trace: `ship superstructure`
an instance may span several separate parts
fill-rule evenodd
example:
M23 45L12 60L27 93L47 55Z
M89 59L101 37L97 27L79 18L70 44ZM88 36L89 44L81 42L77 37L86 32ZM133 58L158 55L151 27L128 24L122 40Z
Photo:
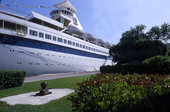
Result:
M112 61L109 57L109 50L110 44L101 40L96 38L90 34L86 33L82 27L76 15L77 11L68 0L66 0L59 4L54 5L57 9L50 12L51 19L33 11L31 15L24 16L1 10L0 11L0 52L1 50L0 57L0 70L22 70L27 72L27 75L35 75L47 73L75 72L90 71L99 70L99 67L103 65L107 65L112 63Z

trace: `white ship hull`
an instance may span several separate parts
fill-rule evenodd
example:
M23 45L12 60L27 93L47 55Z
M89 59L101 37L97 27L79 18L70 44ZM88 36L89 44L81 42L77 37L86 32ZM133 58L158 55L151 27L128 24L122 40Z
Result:
M106 65L111 64L111 60L106 62L106 60L93 58L80 56L69 54L51 51L43 50L39 49L29 48L17 46L10 45L0 44L1 55L0 56L1 61L0 62L0 69L3 70L19 70L26 71L27 75L35 75L47 73L60 73L65 72L63 73L70 72L77 72L90 71L94 71L99 70L100 66L106 64ZM31 50L31 53L35 53L34 54L30 54L30 52ZM41 53L41 55L38 54Z

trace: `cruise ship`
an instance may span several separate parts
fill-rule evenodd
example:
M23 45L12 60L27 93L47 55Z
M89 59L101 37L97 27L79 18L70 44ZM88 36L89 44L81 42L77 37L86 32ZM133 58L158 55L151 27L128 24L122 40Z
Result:
M80 23L76 15L77 9L67 0L60 3L53 6L57 9L51 11L50 14L51 18L42 15L33 11L28 15L24 15L19 13L15 11L10 11L4 10L1 6L0 13L0 70L19 70L26 71L28 76L49 73L57 73L76 72L95 71L99 70L100 66L105 65L112 65L112 60L109 55L109 49L111 46L109 43L97 38L90 34L85 32Z

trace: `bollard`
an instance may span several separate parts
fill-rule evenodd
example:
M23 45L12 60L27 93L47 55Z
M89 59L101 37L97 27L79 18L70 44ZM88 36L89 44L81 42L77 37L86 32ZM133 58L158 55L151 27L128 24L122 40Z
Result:
M48 83L47 82L43 82L39 85L41 85L41 89L38 94L37 92L36 95L37 96L44 96L50 94L52 94L51 90L50 92L48 88L47 90L47 88Z

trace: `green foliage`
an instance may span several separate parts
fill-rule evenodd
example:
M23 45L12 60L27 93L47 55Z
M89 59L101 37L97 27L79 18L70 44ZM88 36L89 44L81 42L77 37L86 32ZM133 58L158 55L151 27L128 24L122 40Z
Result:
M170 24L168 23L163 23L160 27L158 26L153 26L146 34L148 39L155 40L161 40L166 42L169 38L170 40Z
M111 47L109 53L113 56L113 60L114 62L118 62L118 64L129 63L136 63L134 64L140 63L144 60L153 56L162 55L166 55L167 53L167 46L159 40L166 41L168 40L166 39L170 39L170 24L166 23L165 23L160 26L162 27L156 26L152 27L149 31L145 33L144 30L146 27L143 25L139 25L123 33L119 43L118 44Z
M170 74L170 57L168 56L154 56L156 57L152 57L148 59L147 59L144 61L143 62L144 66L147 67L147 72L155 74Z
M168 46L167 49L167 54L165 55L170 56L170 43L166 45Z
M168 56L155 56L153 57L152 57L143 61L142 63L138 64L127 64L129 63L119 65L107 66L101 66L100 68L100 72L103 73L120 73L124 75L129 73L132 74L136 73L141 74L158 74L162 75L166 74L170 74L170 57Z
M23 83L25 76L26 73L23 71L0 71L0 90L3 89L14 87L21 86Z
M161 32L159 26L155 26L153 27L152 27L148 33L147 32L149 39L155 40L158 40L160 37Z
M72 101L72 105L76 111L83 112L152 112L150 111L157 112L168 112L170 108L170 101L165 98L165 97L170 98L170 80L169 76L149 75L125 75L125 76L117 74L99 74L95 76L90 77L92 78L81 83L79 83L79 87L76 91L76 95L69 97L71 98L68 99Z
M147 70L146 72L146 67L142 64L123 64L119 65L107 66L101 66L100 68L100 72L103 73L120 73L124 75L129 73L132 74L136 73L140 74L147 73L148 74Z
M146 36L143 30L147 27L144 25L138 25L134 28L129 29L131 30L124 32L122 35L122 39L121 37L120 42L124 42L128 43L131 42L135 42L137 40L146 38Z
M139 63L144 60L153 56L160 55L165 55L167 51L167 46L160 41L156 40L152 41L153 40L139 39L141 40L136 40L136 41L131 43L125 42L121 42L115 46L113 46L110 50L111 53L114 58L117 59L118 62L123 63Z
M105 66L101 66L100 68L100 72L103 73L116 73L114 72L115 70L115 66L112 66L109 65Z

